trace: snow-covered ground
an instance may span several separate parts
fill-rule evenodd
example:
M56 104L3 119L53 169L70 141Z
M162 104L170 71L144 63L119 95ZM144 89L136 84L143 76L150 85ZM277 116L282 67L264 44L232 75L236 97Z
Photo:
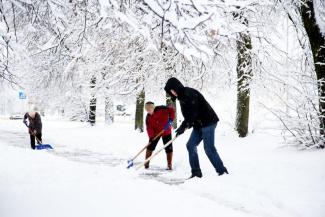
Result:
M204 177L200 179L194 179L181 183L169 184L162 180L186 178L190 172L185 144L188 138L190 130L174 142L174 172L162 172L155 177L147 175L149 172L142 169L138 171L126 169L126 161L140 149L147 141L147 136L134 131L132 123L119 121L110 126L102 124L92 127L84 123L50 120L43 120L44 130L44 142L54 145L54 151L34 151L29 148L29 139L26 128L20 121L0 120L0 217L25 217L124 216L156 216L202 216L207 217L211 216L240 217L248 216L261 217L324 217L325 211L325 151L300 151L282 145L280 138L260 133L252 134L244 139L239 139L221 123L217 128L216 142L217 148L231 175L218 177L204 153L202 144L199 148L200 161ZM150 163L155 168L162 168L166 165L164 152ZM143 160L143 154L138 160Z

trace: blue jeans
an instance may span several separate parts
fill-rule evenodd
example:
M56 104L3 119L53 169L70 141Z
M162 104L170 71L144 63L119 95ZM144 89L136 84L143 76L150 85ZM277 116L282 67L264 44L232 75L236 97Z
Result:
M192 171L192 174L201 173L201 169L200 168L198 155L197 151L197 147L202 140L203 140L205 152L209 159L211 163L214 167L217 173L221 174L224 170L224 166L222 161L216 149L214 144L215 140L215 129L217 125L218 124L215 124L202 128L197 129L193 129L189 140L187 143L187 148L189 155L189 160Z

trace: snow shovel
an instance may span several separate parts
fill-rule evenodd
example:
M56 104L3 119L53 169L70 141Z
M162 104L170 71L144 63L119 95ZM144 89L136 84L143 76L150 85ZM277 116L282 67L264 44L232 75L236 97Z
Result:
M154 139L141 149L133 158L128 160L127 162L128 164L127 169L131 168L134 164L133 161L147 148L152 142L153 141L160 137L164 132L164 130L162 130L162 131L158 133L158 136L157 134L155 138L154 136Z
M137 171L139 169L143 166L153 158L156 156L163 150L168 146L177 138L178 138L177 134L174 138L167 143L160 149L148 158L142 163L137 167L136 168Z
M151 142L150 142L139 151L133 158L128 160L127 162L128 164L127 169L131 168L134 164L133 161L148 147L152 142L153 141L160 137L164 132L166 130L167 130L172 123L172 122L173 121L169 120L166 125L165 125L163 130L158 133Z
M35 149L38 150L49 149L53 149L53 147L49 144L45 144L41 143L34 133L31 134L35 137L35 138L37 141L38 145L35 146ZM28 127L27 123L24 122L27 127L29 128L29 125Z
M41 143L37 137L35 136L37 135L34 135L38 143L39 144L35 146L35 149L38 150L49 149L53 149L53 147L49 144L45 144Z

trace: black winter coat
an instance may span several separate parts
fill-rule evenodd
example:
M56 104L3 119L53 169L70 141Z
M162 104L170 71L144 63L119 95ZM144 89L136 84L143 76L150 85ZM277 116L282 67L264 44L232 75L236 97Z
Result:
M171 96L173 101L177 99L179 100L184 120L182 124L184 127L188 128L192 127L196 129L212 125L218 123L219 119L217 115L213 109L200 92L192 88L188 87L184 87L182 83L176 78L173 77L168 80L164 89ZM176 92L178 96L176 97L170 92L171 88Z
M27 123L26 119L28 119L29 125L30 130L32 131L36 130L37 132L37 134L42 133L42 123L40 114L37 112L36 111L35 116L34 118L30 117L29 113L27 112L24 116L23 121L26 125Z

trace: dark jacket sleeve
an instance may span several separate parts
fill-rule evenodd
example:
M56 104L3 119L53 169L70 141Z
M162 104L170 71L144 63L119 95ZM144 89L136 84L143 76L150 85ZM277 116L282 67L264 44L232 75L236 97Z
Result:
M34 124L35 130L39 133L43 132L42 131L42 124L41 117L39 113L36 113L35 118L35 126Z
M27 120L26 119L28 118L28 114L26 112L23 118L23 122L27 127L28 125L27 124Z
M181 125L184 127L189 128L190 128L195 124L193 123L197 120L199 113L199 94L196 90L192 89L186 89L186 91L184 95L184 100L181 104L181 108L183 116L184 116L184 120Z

